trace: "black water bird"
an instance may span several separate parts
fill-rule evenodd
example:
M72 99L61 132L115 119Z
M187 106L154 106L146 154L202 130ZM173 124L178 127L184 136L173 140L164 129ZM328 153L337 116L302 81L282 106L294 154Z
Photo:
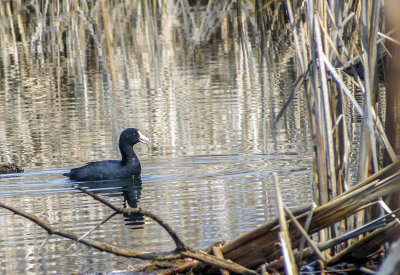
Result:
M139 160L133 149L133 147L136 143L141 142L148 144L150 140L137 129L133 128L127 128L121 134L119 140L119 148L122 156L122 160L108 160L88 163L82 167L74 168L68 173L62 174L68 177L72 180L86 181L101 180L107 180L127 178L134 176L140 175L141 171L141 165Z
M0 174L4 174L19 173L23 173L24 171L25 170L21 167L13 163L0 163Z

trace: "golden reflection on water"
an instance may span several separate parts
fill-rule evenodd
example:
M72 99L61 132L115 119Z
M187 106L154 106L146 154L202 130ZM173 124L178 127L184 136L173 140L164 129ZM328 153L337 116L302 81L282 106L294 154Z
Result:
M13 177L0 177L0 197L2 201L36 214L54 224L83 234L109 214L109 210L81 194L73 192L72 184L61 175L65 170L89 161L119 158L118 145L119 134L125 127L137 127L153 142L148 146L141 144L134 146L143 164L143 188L137 198L139 206L152 211L166 219L190 245L201 248L223 239L231 239L275 216L275 195L270 186L270 173L278 172L286 202L292 206L311 201L310 149L304 99L296 97L275 129L273 121L292 89L292 54L286 42L281 43L279 50L270 46L263 57L259 54L259 42L256 38L240 43L235 13L222 17L217 34L198 32L191 42L182 38L188 30L180 29L180 19L173 14L163 11L157 36L149 31L149 21L118 20L118 9L112 9L113 54L115 71L111 73L108 65L103 40L81 47L74 58L65 56L65 52L38 52L27 60L24 46L19 43L16 49L9 43L2 44L1 62L3 73L0 83L0 160L14 162L24 167L27 173ZM44 273L93 272L125 268L136 261L108 255L77 245L68 250L72 242L52 237L41 247L47 233L31 223L1 210L0 229L2 234L0 256L5 265L0 271L8 273ZM148 220L140 229L131 230L123 217L117 217L90 236L97 240L144 250L173 249L172 243L164 231ZM104 185L89 186L118 205L122 205L124 199L121 188ZM88 22L77 22L78 29L86 27ZM72 49L79 42L69 39ZM197 43L200 38L208 37L207 42ZM121 38L120 28L127 30Z
M12 55L2 56L7 74L1 81L0 100L0 152L3 160L15 162L27 168L40 167L64 167L102 158L119 156L116 144L120 131L127 127L138 127L154 141L149 149L138 147L138 151L155 156L162 155L184 155L282 153L275 148L286 142L306 142L307 138L297 134L298 130L306 132L307 128L303 98L297 98L274 133L272 123L292 88L293 77L290 70L292 56L284 43L282 51L271 50L261 58L257 43L252 45L249 40L245 53L236 35L229 34L229 30L237 28L233 19L225 18L219 39L200 46L189 45L181 39L173 39L170 34L176 26L167 24L155 44L157 51L149 46L148 33L142 24L137 25L135 44L128 39L114 49L116 85L112 85L112 79L103 64L106 60L99 56L100 48L88 48L81 63L83 70L79 76L71 70L70 58L61 58L56 62L51 59L34 59L28 63L22 58L18 66L12 65ZM304 146L300 146L294 151L308 151ZM22 57L22 47L18 47L19 53Z
M87 72L88 84L86 88L64 84L59 96L52 82L54 77L51 73L39 75L37 79L28 81L21 77L0 94L1 110L0 128L2 133L0 147L2 157L6 160L15 162L27 168L40 167L65 167L103 158L120 157L116 145L120 131L127 127L137 127L153 141L149 147L139 146L135 148L143 157L165 155L223 155L237 154L302 152L307 151L307 145L301 144L307 141L306 135L298 132L308 130L302 103L295 102L274 133L272 122L291 87L290 71L281 71L279 64L273 63L263 72L265 81L264 95L261 90L256 67L251 71L242 69L240 52L226 56L211 44L195 51L192 55L197 56L206 51L210 59L193 60L191 65L179 63L180 59L167 54L161 57L164 66L159 70L160 74L143 79L133 73L131 82L136 84L126 90L124 79L119 79L119 94L115 95L102 77L92 72ZM286 142L300 142L298 148L278 150L276 146L285 146ZM116 55L116 60L122 60L120 56Z

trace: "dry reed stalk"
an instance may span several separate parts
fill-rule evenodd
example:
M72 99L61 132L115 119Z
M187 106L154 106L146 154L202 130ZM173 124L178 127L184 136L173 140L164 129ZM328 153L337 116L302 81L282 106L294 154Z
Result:
M220 259L224 259L223 255L221 251L220 247L214 245L212 248L213 253L216 257ZM227 270L221 269L220 270L221 275L229 275L229 272Z
M304 58L301 53L304 53L301 49L300 47L299 38L297 31L296 24L295 26L296 21L294 15L294 13L291 1L289 0L287 0L286 3L289 16L290 23L293 30L294 45L298 54L298 60L300 64L299 67L301 68L301 72L304 73L306 70L306 64L307 64Z
M388 140L375 110L377 87L376 75L377 65L377 36L380 24L381 1L361 1L361 37L353 34L357 26L357 20L351 6L344 6L342 2L331 1L317 2L309 0L305 6L306 19L302 25L301 17L295 18L293 8L301 12L301 8L296 8L296 2L288 1L286 2L290 22L293 27L293 39L298 62L298 75L304 74L304 66L309 59L311 63L311 73L305 84L313 140L315 145L316 201L321 205L328 202L348 189L350 177L349 172L349 159L352 148L350 141L353 134L347 123L349 117L346 113L346 103L344 95L348 98L362 118L361 132L362 136L360 147L359 170L356 174L362 176L359 181L367 176L368 171L373 173L379 166L378 158L379 150L378 145L387 150L392 161L396 161L397 157ZM361 88L364 98L362 108L357 102L354 96L355 91L348 89L339 71L334 68L352 58L350 54L358 51L356 47L358 41L361 47L365 73L365 81L358 83ZM326 240L345 232L354 226L351 220L334 225L321 238ZM359 39L352 43L349 39L353 38ZM358 218L359 225L363 224L363 220ZM301 32L305 29L309 30L305 35Z
M398 238L398 233L400 226L395 220L383 228L377 230L365 236L358 241L353 244L331 258L328 264L333 265L340 262L347 261L351 261L351 262L367 258L367 256L377 251L384 244L392 240L392 241Z
M278 206L279 224L280 230L278 234L281 245L281 250L283 255L285 267L286 274L294 275L298 273L297 267L294 258L292 250L290 235L288 229L287 222L285 216L284 204L281 195L279 185L278 178L276 173L273 173Z
M386 30L385 33L394 39L386 41L386 45L389 52L388 56L386 58L385 78L386 82L385 84L386 92L386 106L385 123L388 139L393 146L394 155L400 155L400 129L399 124L400 114L399 110L400 104L400 80L399 76L400 70L400 46L392 40L398 41L400 40L400 33L398 27L400 23L400 20L398 16L400 9L398 1L388 0L390 1L385 1L385 16L384 20ZM400 204L400 192L398 192L390 195L388 199L389 203L388 203L391 208L399 208ZM393 157L389 156L389 152L385 152L384 159L384 163L389 163Z
M303 255L303 251L305 244L306 240L304 236L303 236L300 241L299 246L299 261L300 265L302 263ZM310 222L311 224L313 212L311 211L309 211L309 213L306 219L304 227L304 228L307 233L310 227ZM315 208L316 207L315 203L313 203L313 207L311 209Z
M308 233L311 234L331 225L354 214L366 204L375 200L398 189L398 185L399 169L400 163L397 162L381 170L369 178L353 187L329 202L312 210L313 215ZM247 233L223 246L221 250L226 258L250 267L262 263L266 256L270 261L277 258L275 245L276 241L276 235L279 229L279 222L274 220ZM298 232L291 230L291 236L292 243L296 247L301 236ZM303 214L296 217L302 225L307 218L309 214ZM259 247L259 249L254 249L254 247ZM289 226L292 227L292 222Z
M323 149L326 160L328 181L327 184L328 189L331 189L332 195L334 197L338 196L336 185L335 159L334 152L332 123L331 116L332 116L331 111L330 104L331 106L328 90L328 86L325 68L322 58L319 58L319 66L320 78L319 76L320 83L319 83L322 88L322 93L317 93L317 110L319 119L318 119L321 136L321 140L323 143ZM317 51L319 57L323 56L324 54L320 31L320 24L316 16L314 22ZM325 196L328 200L320 202L323 204L328 202L330 196Z
M364 123L363 129L369 129L369 139L375 147L365 151L371 151L376 166L377 153L375 136L380 138L390 153L392 159L396 160L382 128L376 116L372 100L374 92L373 86L366 82L364 112L358 105L353 95L354 91L349 91L341 77L331 64L344 63L344 57L349 58L349 51L343 36L351 37L345 28L355 14L348 9L344 9L343 4L334 1L324 2L318 2L314 7L314 1L307 1L306 9L307 19L304 24L308 27L308 48L304 47L303 39L299 39L297 30L300 23L294 23L291 1L288 1L287 6L290 22L295 28L293 32L293 38L299 63L300 73L304 73L304 59L310 55L312 64L311 85L305 84L313 90L306 89L309 106L312 129L316 147L317 177L317 197L320 204L324 203L347 189L349 147L349 135L346 123L346 117L342 92L344 91L359 113L363 113ZM364 2L362 6L365 15L367 9L373 20L370 25L364 28L364 33L368 33L368 43L369 54L363 55L369 63L372 78L376 68L376 39L379 20L380 4L376 2ZM325 66L329 67L330 74L335 77L336 83L328 80L325 72ZM327 189L332 189L332 196L328 195ZM367 158L363 157L364 164ZM329 182L324 182L327 177ZM368 52L365 48L364 53Z
M320 127L320 121L314 113L316 109L320 105L318 102L319 95L318 91L319 83L318 85L319 78L317 56L316 44L314 42L315 31L314 24L314 2L310 0L307 3L307 14L308 24L304 24L308 32L308 36L304 39L308 41L303 43L308 44L309 50L303 47L306 52L304 53L297 53L297 55L310 57L311 67L311 76L310 81L306 85L306 92L308 101L308 108L311 125L312 135L315 146L314 155L314 168L316 172L315 177L315 200L319 206L330 199L328 197L328 176L326 168L327 167L326 163L325 152L322 146L324 142L320 135L324 132Z
M375 146L375 138L372 123L372 117L371 110L374 108L371 95L376 93L376 89L375 85L376 81L374 78L375 74L376 48L376 34L378 25L374 24L371 26L370 22L375 23L376 19L379 15L380 10L373 10L372 4L370 1L362 0L361 5L362 17L361 15L362 33L361 45L363 53L364 75L365 84L364 101L363 129L360 147L360 159L359 182L368 176L368 170L375 172L378 168L376 147Z
M314 250L314 252L318 257L318 258L324 262L324 265L327 261L327 260L323 254L321 252L314 241L311 238L304 229L288 208L285 205L284 208L285 211L289 216L295 226L307 241L312 249Z
M313 133L315 145L315 161L317 169L316 192L317 204L322 205L332 199L332 195L337 195L336 186L336 178L333 145L332 121L331 106L329 102L330 98L325 67L322 63L320 56L324 53L324 48L326 51L326 38L322 39L320 32L320 28L316 13L320 12L325 9L325 5L317 5L314 10L312 1L308 1L309 6L308 19L309 30L308 41L308 45L311 52L313 70L312 85L312 89L308 91L313 100L313 106L309 115L313 118L315 128ZM328 228L319 232L319 237L322 241L329 239L331 233ZM322 17L326 13L322 12ZM330 189L333 194L330 194Z
M362 234L364 234L375 231L379 229L386 228L390 227L392 223L391 222L386 224L383 220L389 218L400 210L400 209L397 210L375 220L367 224L362 227L346 233L340 236L323 243L321 242L317 244L317 248L322 251L332 248L342 243L359 236ZM315 250L311 247L307 247L304 251L295 252L295 257L301 259L301 258L306 259L316 256ZM266 266L267 268L276 269L283 269L283 259L281 258L270 262ZM332 256L327 263L332 263ZM337 262L338 257L335 261Z

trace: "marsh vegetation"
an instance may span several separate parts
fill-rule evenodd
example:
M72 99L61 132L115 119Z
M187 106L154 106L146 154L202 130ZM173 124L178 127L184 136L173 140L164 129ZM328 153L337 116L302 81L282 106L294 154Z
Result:
M0 65L2 98L4 103L2 130L24 139L17 149L6 144L15 136L7 133L1 153L21 163L28 163L27 156L17 151L27 151L48 165L54 155L65 155L62 166L90 157L73 144L55 145L59 133L65 132L68 140L83 144L92 136L79 132L85 128L89 134L99 128L118 133L126 121L142 121L143 128L151 128L150 137L155 137L157 146L149 149L154 156L175 156L181 154L225 154L227 148L238 155L247 150L249 140L253 141L251 151L262 156L278 152L281 139L290 140L282 151L299 154L311 151L313 159L312 199L317 207L296 214L297 224L280 193L282 175L274 178L269 171L268 181L276 186L276 201L279 219L274 219L222 246L220 250L224 256L245 267L264 272L276 269L295 275L302 266L324 269L328 266L357 261L353 269L376 270L381 257L370 257L394 239L398 225L392 214L398 207L397 195L399 135L397 102L398 42L396 11L398 7L391 1L185 1L28 1L1 1L0 10ZM50 156L39 157L29 145L31 139L35 147L54 146ZM15 105L28 103L33 107L50 103L47 109L14 109ZM55 126L57 131L47 128L46 119L51 116ZM182 80L184 70L193 70L195 74ZM217 55L227 58L227 63L213 62ZM105 130L94 138L104 142ZM194 270L214 270L197 264ZM299 147L290 145L299 141L307 145ZM129 105L134 106L132 113L126 113ZM109 154L103 147L98 154ZM20 84L38 81L38 85ZM19 121L15 130L11 121ZM277 78L285 79L272 85ZM38 119L26 119L30 114ZM154 120L145 122L143 116ZM305 232L312 234L313 242ZM282 245L276 250L278 240ZM232 89L221 88L232 85Z

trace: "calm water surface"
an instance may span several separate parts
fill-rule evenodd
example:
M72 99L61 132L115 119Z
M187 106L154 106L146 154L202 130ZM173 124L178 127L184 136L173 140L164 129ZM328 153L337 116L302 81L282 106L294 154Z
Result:
M82 84L69 74L67 62L56 63L35 61L29 65L22 62L17 66L9 61L8 70L0 85L0 154L3 161L11 161L25 167L25 174L0 175L0 201L35 214L52 224L83 235L111 213L108 208L74 189L76 183L100 194L119 207L126 203L134 207L138 206L157 214L172 226L187 244L196 248L204 248L219 240L230 240L251 229L276 217L276 200L272 173L277 173L285 203L294 208L312 201L311 148L303 99L296 98L274 130L273 121L292 89L291 56L289 49L278 50L273 48L264 56L259 56L256 45L251 45L251 56L244 54L236 36L228 41L215 40L189 49L187 45L169 44L168 39L161 39L159 54L156 61L144 52L139 58L136 53L138 45L126 48L128 60L123 58L120 47L115 50L117 83L112 84L111 75L95 66L89 55ZM55 236L48 239L46 232L33 223L0 209L0 274L53 274L77 272L102 272L130 268L144 263L103 253ZM119 158L118 143L119 133L127 127L137 127L152 140L150 145L139 144L134 147L142 163L143 173L141 182L130 180L72 183L61 174L88 161ZM89 235L91 239L141 251L173 250L174 245L165 232L151 220L138 216L117 216Z

